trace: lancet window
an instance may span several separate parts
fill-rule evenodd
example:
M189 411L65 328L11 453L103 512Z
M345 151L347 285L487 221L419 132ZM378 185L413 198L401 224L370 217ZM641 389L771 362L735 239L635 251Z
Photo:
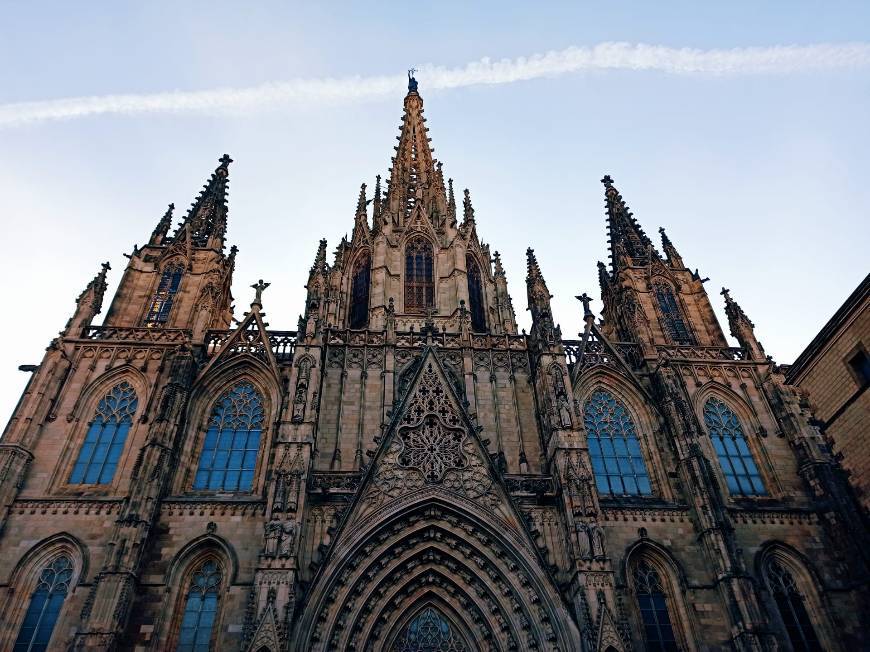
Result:
M480 267L472 255L468 254L466 258L467 281L472 325L472 331L476 333L486 332L486 320L484 300L482 286L482 277Z
M786 568L775 559L767 559L764 570L766 583L774 598L792 647L797 652L810 652L819 651L823 649L818 639L806 608L804 598L798 589L793 576Z
M371 258L367 252L357 257L352 271L351 284L351 296L349 326L355 329L367 327L369 311L369 298L370 276Z
M251 491L259 450L264 416L261 396L251 383L246 381L237 384L221 396L215 405L205 436L198 469L193 484L194 490L232 491Z
M207 652L212 649L212 637L219 604L219 591L221 583L221 569L214 560L206 560L193 575L185 601L185 606L180 625L178 642L176 652Z
M709 433L730 493L745 495L766 495L766 490L749 447L740 422L734 412L722 401L716 397L711 397L705 404L703 412L705 423Z
M662 319L663 330L674 343L682 345L695 345L695 339L688 327L673 291L671 287L662 283L654 285L654 290Z
M70 484L106 484L112 481L128 435L139 400L134 389L128 382L124 381L113 387L105 397L100 400L69 478Z
M641 560L634 565L633 574L634 587L647 651L677 652L679 648L676 639L669 609L667 596L663 587L662 580L657 570L645 560Z
M459 636L453 630L449 622L435 608L427 607L409 622L401 636L397 640L393 648L393 652L465 652L469 649Z
M584 421L587 432L590 458L599 493L613 495L651 495L651 485L642 454L635 425L623 403L607 391L596 391L590 397L586 404L584 412Z
M424 237L416 237L408 242L406 246L405 287L405 311L411 313L424 313L428 309L434 306L434 275L433 252L431 244Z
M13 648L13 652L41 652L48 649L52 634L68 591L73 574L73 566L70 558L64 555L58 557L42 570L35 590L32 595L17 638Z
M175 296L179 288L182 279L184 268L180 263L166 267L162 273L158 287L153 297L145 319L145 326L151 328L164 326L168 320Z

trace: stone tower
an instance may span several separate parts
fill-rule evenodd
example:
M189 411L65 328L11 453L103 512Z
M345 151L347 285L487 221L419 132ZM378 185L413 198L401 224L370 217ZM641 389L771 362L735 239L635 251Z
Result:
M81 294L70 322L46 350L0 441L0 649L153 650L547 650L842 649L859 646L867 602L867 526L810 415L756 339L751 320L725 290L729 329L741 346L729 347L698 272L690 271L663 230L661 255L633 217L608 176L604 180L612 264L599 264L604 320L597 323L587 294L580 295L586 325L579 341L562 338L541 264L529 248L526 287L532 330L519 333L500 255L479 239L471 194L464 190L461 209L430 144L416 80L410 76L399 137L388 178L358 192L351 239L341 239L331 258L322 239L308 275L306 300L296 331L273 330L265 320L266 281L254 283L250 307L235 322L230 291L236 250L226 250L229 156L225 156L175 230L171 204L144 247L134 249L102 325L93 326L106 290L107 263Z

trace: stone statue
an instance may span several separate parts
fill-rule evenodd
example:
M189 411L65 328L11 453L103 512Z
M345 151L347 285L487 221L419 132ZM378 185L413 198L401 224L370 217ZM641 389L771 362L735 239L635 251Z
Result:
M559 414L561 426L564 428L569 428L573 427L570 411L570 407L568 403L567 398L564 394L559 397Z
M591 545L592 556L597 559L603 559L606 555L605 536L603 530L597 523L593 522L589 524L589 534Z
M575 525L578 541L578 555L580 559L588 560L592 557L591 550L591 543L588 526L583 521L577 521Z
M268 557L275 557L278 551L278 545L282 530L281 522L276 519L274 519L265 525L265 540L264 555Z
M278 552L278 557L287 558L292 556L295 541L296 529L295 521L291 520L287 520L280 526L281 530L281 535Z

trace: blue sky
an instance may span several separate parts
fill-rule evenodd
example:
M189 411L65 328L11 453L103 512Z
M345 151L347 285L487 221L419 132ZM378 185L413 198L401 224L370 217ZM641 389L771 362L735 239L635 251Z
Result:
M261 276L272 283L263 298L273 328L293 328L303 307L303 285L319 238L328 237L331 248L351 228L359 184L387 171L401 114L402 84L371 92L378 80L426 63L456 70L485 57L510 59L615 41L665 46L678 59L680 47L733 53L739 48L818 45L869 47L870 6L867 2L591 3L269 3L24 3L0 2L0 115L12 105L92 96L105 105L105 96L247 88L301 79L322 80L342 97L332 101L259 102L241 109L107 112L81 117L0 124L0 211L7 242L0 264L9 314L2 329L8 344L0 354L0 415L9 414L26 379L16 365L40 361L44 348L70 316L77 295L105 259L112 262L111 294L134 243L143 243L170 201L185 210L224 151L232 154L229 241L240 246L235 289L238 316L250 300L249 285ZM728 73L597 67L521 81L446 87L424 71L418 75L436 155L459 188L470 187L481 237L502 253L521 327L529 324L525 306L525 247L534 246L553 295L555 315L569 337L582 326L575 293L598 295L595 261L607 259L601 175L609 173L649 235L664 225L689 266L699 268L721 316L720 288L727 285L753 321L768 352L781 362L792 361L868 271L870 140L870 65L820 55L817 61L760 71L750 63Z

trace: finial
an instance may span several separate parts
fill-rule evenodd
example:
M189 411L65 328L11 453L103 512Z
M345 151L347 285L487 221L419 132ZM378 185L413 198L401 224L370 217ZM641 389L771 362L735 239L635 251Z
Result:
M464 222L474 222L474 210L471 202L470 193L469 189L465 188L464 191L463 208L464 206Z
M723 287L720 293L725 299L726 303L731 303L732 301L731 297L730 296L730 290L724 287Z
M271 285L269 284L271 283L265 282L260 278L257 283L249 286L255 290L255 296L254 300L251 305L252 309L255 306L262 308L262 292Z
M605 174L601 181L608 190L609 188L613 187L613 180L609 174Z
M417 93L418 84L417 80L414 78L414 74L418 71L414 68L408 69L408 93Z
M366 190L367 186L364 182L361 185L358 201L357 208L357 214L365 214L367 201L366 200Z
M583 305L584 313L584 319L594 316L590 309L590 304L592 299L584 292L584 293L574 298L578 299Z
M220 166L215 171L225 177L228 173L228 165L234 161L229 155L225 153L219 160Z

